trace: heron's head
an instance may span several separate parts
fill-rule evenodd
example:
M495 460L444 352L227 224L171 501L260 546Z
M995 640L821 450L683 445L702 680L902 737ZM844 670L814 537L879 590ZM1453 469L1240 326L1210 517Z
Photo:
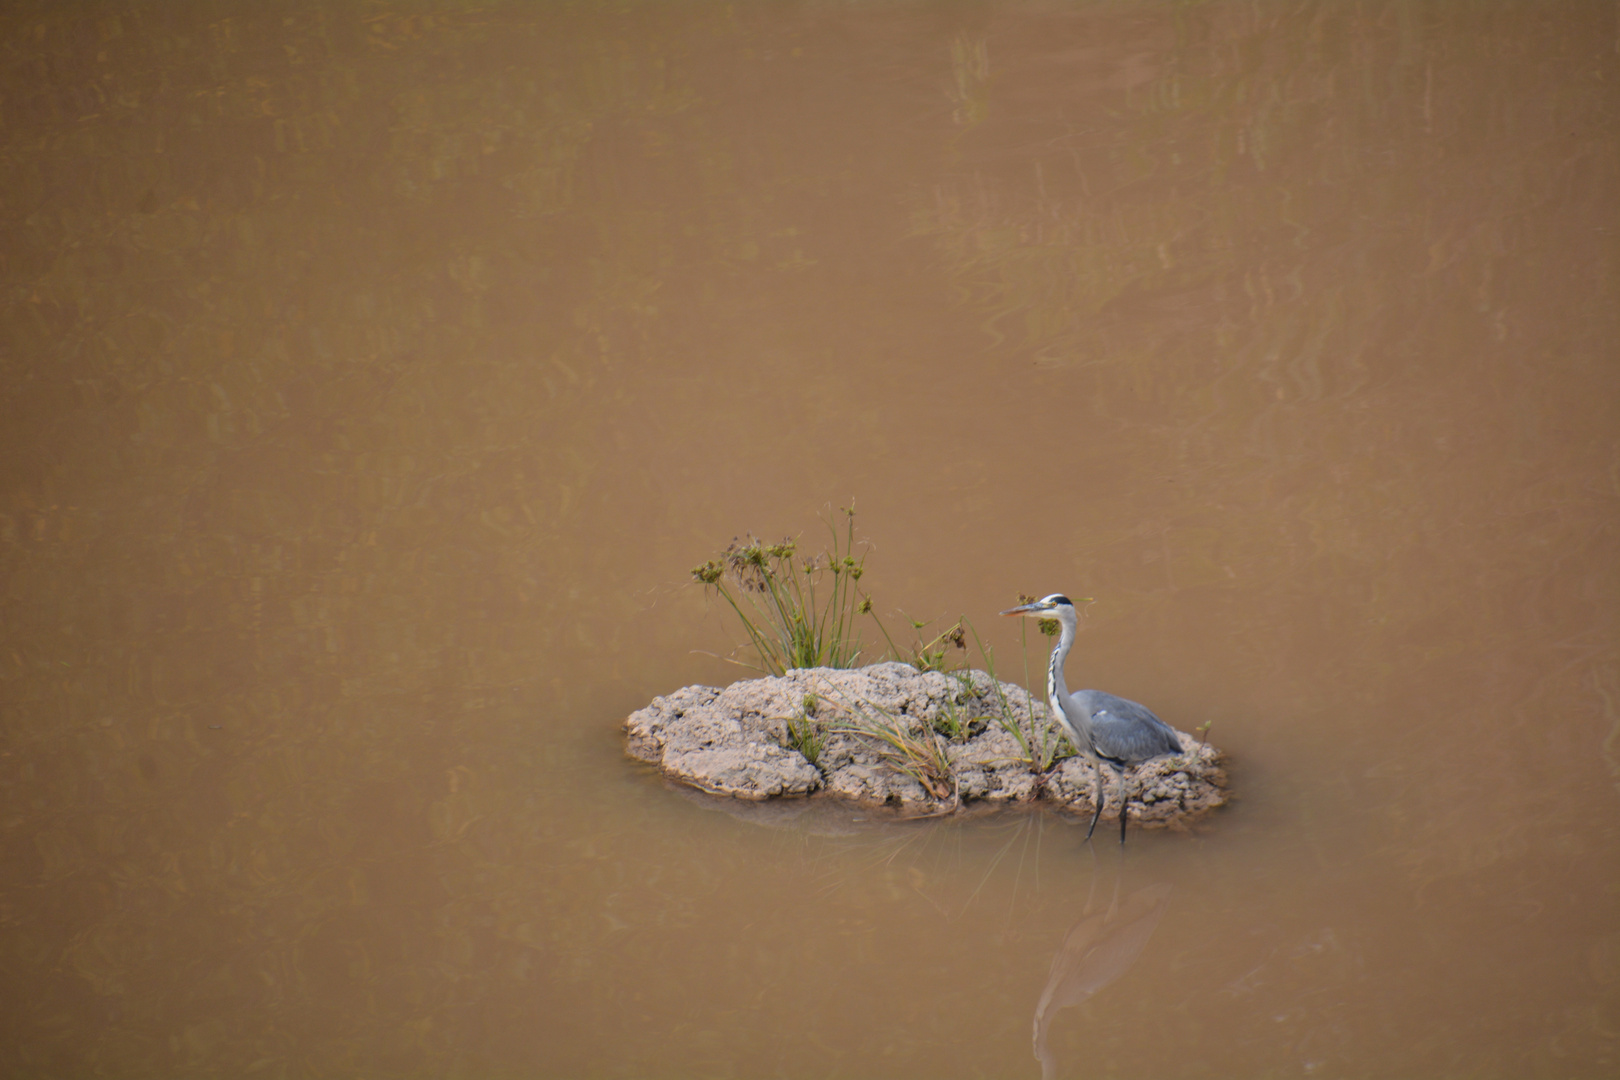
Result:
M1004 616L1024 616L1038 618L1062 618L1065 612L1072 617L1075 610L1073 602L1063 594L1051 594L1041 599L1000 612Z

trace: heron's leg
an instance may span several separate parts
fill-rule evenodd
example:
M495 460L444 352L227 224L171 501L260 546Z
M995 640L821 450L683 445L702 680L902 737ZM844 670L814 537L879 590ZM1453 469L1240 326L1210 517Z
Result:
M1094 814L1087 832L1086 841L1090 840L1101 814L1103 805L1103 795L1102 764L1099 760L1093 762L1096 779L1094 801Z
M1120 806L1119 810L1120 826L1120 842L1123 847L1125 842L1126 830L1128 819L1128 788L1124 769L1120 768L1119 776Z
M1128 787L1124 767L1114 766L1118 776L1119 807L1120 837L1121 846L1125 843L1125 836L1128 819Z

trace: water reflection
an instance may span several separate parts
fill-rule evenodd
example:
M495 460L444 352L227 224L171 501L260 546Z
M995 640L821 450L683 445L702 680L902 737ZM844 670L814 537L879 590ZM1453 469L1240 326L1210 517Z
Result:
M1033 1026L1033 1054L1041 1063L1043 1080L1056 1076L1057 1059L1049 1044L1050 1028L1059 1011L1082 1004L1125 974L1136 962L1158 926L1168 906L1173 886L1168 882L1156 882L1135 890L1122 900L1120 894L1124 875L1122 859L1108 875L1093 874L1084 912L1069 929L1052 960L1051 971L1035 1010ZM1098 877L1112 877L1111 893L1105 910L1096 911Z

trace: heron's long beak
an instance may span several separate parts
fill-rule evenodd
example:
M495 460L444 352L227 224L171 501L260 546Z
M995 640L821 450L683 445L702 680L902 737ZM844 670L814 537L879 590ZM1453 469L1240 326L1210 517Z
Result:
M1014 616L1040 614L1053 610L1052 606L1037 601L1000 612L1002 616Z

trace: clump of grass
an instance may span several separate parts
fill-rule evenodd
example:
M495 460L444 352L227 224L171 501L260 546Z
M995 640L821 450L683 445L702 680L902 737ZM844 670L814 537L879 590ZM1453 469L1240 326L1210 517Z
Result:
M838 733L865 737L875 742L880 754L891 767L915 780L933 799L958 801L957 782L944 741L936 731L925 725L919 733L914 733L903 720L884 709L869 702L863 701L845 707L847 720L833 731Z
M815 718L819 707L818 696L813 693L806 693L803 697L799 716L787 719L787 747L799 752L811 765L816 765L826 743L826 735Z
M1019 749L1016 760L1043 776L1060 761L1074 754L1072 748L1066 753L1067 739L1050 721L1046 715L1048 707L1029 692L1028 722L1022 722L1007 697L995 668L993 650L985 645L969 623L969 629L978 648L993 686L996 699L996 723L1014 739ZM1021 638L1024 650L1026 690L1029 683L1027 647L1027 628L1021 627ZM1056 620L1038 620L1042 634L1047 632L1045 624L1051 622L1055 633L1062 629Z
M864 572L865 553L856 557L853 524L855 512L853 507L842 510L846 522L842 537L833 520L822 519L830 535L829 547L814 555L800 554L792 537L770 545L752 536L734 542L718 557L692 569L692 578L724 599L741 621L750 646L759 659L758 668L776 676L797 668L824 667L845 668L854 666L861 653L861 640L854 626L855 616L872 614L871 598L858 584Z
M900 649L874 610L870 595L858 584L864 574L865 552L857 557L853 525L855 512L852 506L840 511L845 517L842 537L834 522L824 518L831 543L815 556L801 554L793 537L771 544L752 536L734 541L722 554L692 569L692 578L724 599L740 620L760 670L777 676L796 668L820 667L853 668L862 654L862 644L854 625L856 616L871 616L892 655L925 672L951 670L950 652L954 648L966 656L965 623L961 618L925 643L920 632L932 623L910 619L917 642L909 649Z
M983 693L974 682L970 672L961 669L949 672L955 680L959 689L942 703L932 725L935 730L952 742L964 742L981 732L988 721L983 715L982 709L975 709L973 704L982 700Z
M933 724L934 730L954 741L961 741L970 729L970 719L956 702L945 702Z
M921 672L937 671L942 672L949 671L948 658L949 650L953 647L961 651L965 660L966 653L964 616L927 643L921 643L919 634L919 644L914 648L911 663ZM912 620L913 630L921 631L926 624Z
M807 717L788 718L787 725L788 736L786 746L798 752L812 765L817 765L820 756L826 745L826 735L815 721Z
M916 636L916 642L908 651L898 647L880 619L874 613L873 617L889 648L889 655L908 663L921 672L937 671L944 672L955 670L948 661L949 649L954 647L963 651L963 658L957 662L957 669L966 661L965 617L960 618L951 626L927 642L923 641L920 631L931 625L933 621L923 621L912 618L908 619Z

